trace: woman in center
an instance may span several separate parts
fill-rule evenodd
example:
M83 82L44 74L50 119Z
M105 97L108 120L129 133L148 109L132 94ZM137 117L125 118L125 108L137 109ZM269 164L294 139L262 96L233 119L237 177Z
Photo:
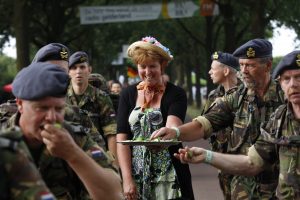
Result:
M139 77L142 81L140 83L132 85L122 90L120 97L118 114L117 119L117 141L132 140L139 138L147 139L150 138L152 132L164 126L176 128L184 122L187 106L187 98L184 90L163 79L165 69L173 58L168 48L164 46L152 37L146 37L139 41L135 42L129 46L127 52L130 59L137 65ZM182 144L173 145L166 148L156 148L145 146L129 146L117 143L117 151L123 182L123 186L124 194L127 200L168 200L180 199L189 200L194 199L192 187L190 170L188 165L181 163L172 156L178 149L182 147Z

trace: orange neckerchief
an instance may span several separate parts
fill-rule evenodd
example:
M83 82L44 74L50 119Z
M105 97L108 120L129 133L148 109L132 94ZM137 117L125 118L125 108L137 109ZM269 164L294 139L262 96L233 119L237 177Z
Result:
M143 81L137 85L137 90L141 90L144 91L144 104L142 106L142 110L143 112L145 108L149 108L149 105L153 99L156 94L162 93L166 90L165 89L164 85L149 86L148 84ZM151 95L149 101L147 101L146 97L146 93Z

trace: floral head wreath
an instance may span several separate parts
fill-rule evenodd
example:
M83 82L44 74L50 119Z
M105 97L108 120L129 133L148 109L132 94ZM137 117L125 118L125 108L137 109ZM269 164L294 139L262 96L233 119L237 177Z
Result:
M159 42L158 42L156 38L149 36L147 36L143 38L141 39L143 40L135 42L129 46L128 50L127 51L129 57L132 57L134 51L138 48L139 48L156 51L158 53L166 59L166 60L171 61L173 58L173 56L168 48L164 46Z

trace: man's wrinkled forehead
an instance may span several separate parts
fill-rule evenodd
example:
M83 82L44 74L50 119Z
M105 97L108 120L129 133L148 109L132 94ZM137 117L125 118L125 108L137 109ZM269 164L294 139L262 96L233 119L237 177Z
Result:
M260 63L260 60L262 59L258 58L250 59L244 58L240 58L239 61L240 66L242 64L255 64Z
M37 100L26 100L17 98L17 101L22 101L23 103L33 107L41 107L45 108L50 107L59 107L63 106L64 107L66 103L66 97L47 97Z
M287 70L283 71L281 75L280 74L281 79L283 77L287 77L300 76L300 69L289 69L291 70Z

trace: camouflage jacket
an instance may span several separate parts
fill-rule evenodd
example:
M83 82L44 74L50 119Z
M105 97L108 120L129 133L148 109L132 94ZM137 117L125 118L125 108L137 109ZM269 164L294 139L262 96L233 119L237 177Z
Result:
M98 73L93 73L89 75L89 84L90 84L94 87L98 88L103 91L107 93L109 93L110 89L108 87L107 82L103 75L102 75Z
M203 114L207 113L207 112L211 106L217 98L222 97L226 94L225 93L224 86L223 88L220 84L216 89L212 90L208 95L207 101L206 102L203 108L202 113Z
M12 115L16 113L18 109L16 104L16 100L15 99L13 100L8 100L7 102L0 105L0 127L2 127L2 124L6 122Z
M64 118L66 121L78 123L89 130L87 131L91 136L93 140L99 144L99 146L105 149L106 149L105 142L102 136L98 131L96 127L91 120L87 113L77 107L77 106L66 104L65 109L65 116ZM10 100L0 105L0 128L5 127L7 122L11 116L15 114L17 110L16 100Z
M218 131L214 133L210 136L210 143L213 151L221 152L223 153L227 152L227 149L228 139L232 130L231 126L224 129ZM223 87L224 86L219 85L215 90L213 90L209 93L207 101L203 109L202 114L202 115L208 112L209 112L210 108L212 108L214 104L215 100L226 95L228 95L232 93L237 90L238 87L237 86L230 89L226 92L225 91Z
M248 94L248 90L244 85L240 85L237 91L218 100L208 113L204 114L204 117L209 120L213 128L213 132L218 131L231 125L234 127L228 141L228 152L234 154L242 154L246 155L250 146L255 143L260 134L260 124L268 120L277 107L284 103L283 93L278 84L271 80L268 89L262 99L258 99L256 95ZM275 190L278 179L278 169L277 171L274 166L267 169L255 177L233 176L233 184L237 183L234 181L241 182L242 186L233 188L232 193L234 198L245 193L252 198L258 197L261 199L268 199L275 195ZM208 133L206 137L210 136Z
M81 109L88 113L89 116L92 120L99 132L103 134L105 138L109 135L116 135L116 117L112 102L108 94L90 85L89 84L80 102L77 102L76 96L73 90L72 85L70 85L68 91L67 97L67 101L69 104L78 106Z
M236 91L217 100L214 105L210 109L204 116L206 118L210 121L214 132L220 130L229 126L233 126L233 132L230 137L229 142L229 152L242 154L247 155L248 149L252 144L254 144L260 133L260 124L266 121L270 118L271 113L275 111L275 109L284 103L284 99L282 91L279 86L279 85L272 81L271 80L267 91L262 100L253 95L248 95L247 93L248 89L244 85L240 85Z
M87 112L81 109L77 106L66 104L65 111L65 116L64 118L66 121L78 123L79 124L86 128L88 128L88 130L86 131L97 144L104 149L107 150L105 143L105 141L103 137L98 130L89 116Z
M271 117L268 123L265 123L261 128L261 135L257 142L256 142L254 146L257 152L263 160L267 163L278 163L280 172L279 180L277 188L277 195L279 199L300 199L300 124L299 120L295 119L293 112L290 107L286 105L281 105Z
M73 170L69 167L65 161L59 158L51 156L46 147L42 146L38 151L30 149L27 155L31 155L34 159L36 165L43 179L51 191L58 199L71 200L81 200L90 199L90 198L82 183L77 176ZM70 133L74 140L77 144L79 146L102 167L111 169L118 173L117 168L113 164L113 158L109 155L91 139L91 137L87 135L81 125L73 124L69 122L64 122L63 127ZM10 118L7 124L7 128L14 127L18 124L19 112Z
M31 157L28 153L28 149L24 142L22 142L22 135L19 129L12 129L12 130L0 133L0 195L0 199L23 200L36 200L47 199L51 200L55 198L47 187L42 178Z

